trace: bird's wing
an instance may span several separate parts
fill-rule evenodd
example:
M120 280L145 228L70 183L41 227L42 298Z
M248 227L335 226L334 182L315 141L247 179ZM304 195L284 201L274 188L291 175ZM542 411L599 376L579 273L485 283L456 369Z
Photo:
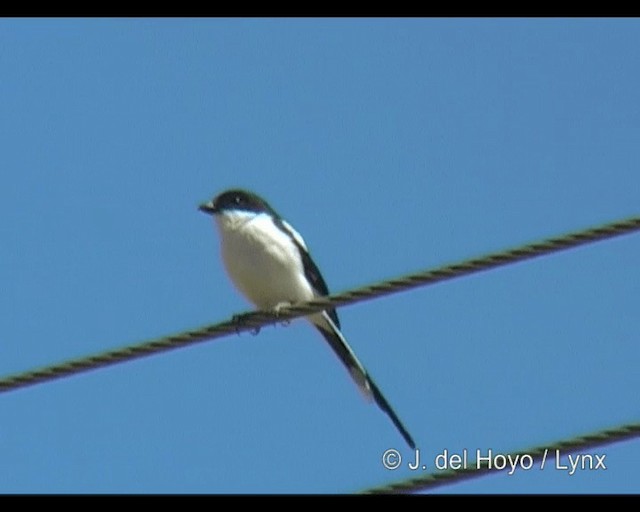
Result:
M318 296L324 296L329 295L328 287L317 266L311 257L303 238L289 223L280 218L275 218L274 222L278 223L279 227L289 233L300 254L304 270L305 276ZM328 309L327 312L335 326L340 327L340 322L335 309Z
M312 315L311 320L338 356L365 397L369 400L373 399L376 403L389 417L410 447L415 450L415 442L375 383L368 374L343 336L340 331L340 323L335 309L328 309L316 315ZM325 296L329 294L328 288L317 266L311 257L303 238L293 227L277 215L274 220L280 228L288 232L300 253L306 278L319 296Z

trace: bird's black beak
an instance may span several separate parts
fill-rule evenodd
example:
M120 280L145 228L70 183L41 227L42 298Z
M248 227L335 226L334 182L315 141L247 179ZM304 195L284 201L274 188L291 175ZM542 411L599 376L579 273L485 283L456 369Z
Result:
M217 211L212 201L205 203L199 205L198 209L203 212L212 215L216 213Z

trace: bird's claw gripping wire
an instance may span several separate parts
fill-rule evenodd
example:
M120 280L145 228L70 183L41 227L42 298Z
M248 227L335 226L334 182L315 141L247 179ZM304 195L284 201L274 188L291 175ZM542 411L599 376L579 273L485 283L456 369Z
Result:
M245 326L255 317L257 312L251 311L251 312L236 314L233 315L231 320L235 325L236 330L236 334L240 334L240 328ZM256 326L251 328L249 332L254 336L260 333L261 328L260 326Z
M273 311L276 317L278 317L283 309L287 308L291 306L291 303L289 302L284 301L277 304L273 309ZM285 319L279 322L282 326L289 326L291 322L291 319Z
M252 324L255 317L259 317L261 312L259 311L251 311L246 313L234 314L231 320L236 329L236 334L240 334L240 329ZM271 311L277 318L281 311L287 307L291 306L291 302L279 302ZM261 331L261 326L252 327L249 332L255 336ZM278 322L283 326L287 326L292 322L289 318Z

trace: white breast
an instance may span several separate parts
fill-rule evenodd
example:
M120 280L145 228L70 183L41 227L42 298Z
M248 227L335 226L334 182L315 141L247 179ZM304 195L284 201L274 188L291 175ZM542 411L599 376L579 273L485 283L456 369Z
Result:
M241 293L257 307L261 309L270 309L283 302L294 302L310 300L315 294L305 278L302 262L298 248L287 234L278 229L269 215L246 212L227 212L215 216L221 237L221 250L222 258L230 278Z

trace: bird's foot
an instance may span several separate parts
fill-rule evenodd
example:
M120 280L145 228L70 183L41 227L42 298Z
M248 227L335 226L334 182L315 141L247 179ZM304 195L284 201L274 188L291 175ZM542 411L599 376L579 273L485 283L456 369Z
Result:
M276 316L277 317L283 309L284 309L291 306L291 302L289 302L284 301L277 304L276 305L273 309L274 312ZM288 326L291 322L290 318L284 320L279 323L284 326Z
M248 324L255 316L256 312L247 312L249 313L233 314L231 321L235 324L236 328L236 333L239 334L240 332L240 328ZM259 333L261 328L259 327L253 327L249 332L254 336Z

